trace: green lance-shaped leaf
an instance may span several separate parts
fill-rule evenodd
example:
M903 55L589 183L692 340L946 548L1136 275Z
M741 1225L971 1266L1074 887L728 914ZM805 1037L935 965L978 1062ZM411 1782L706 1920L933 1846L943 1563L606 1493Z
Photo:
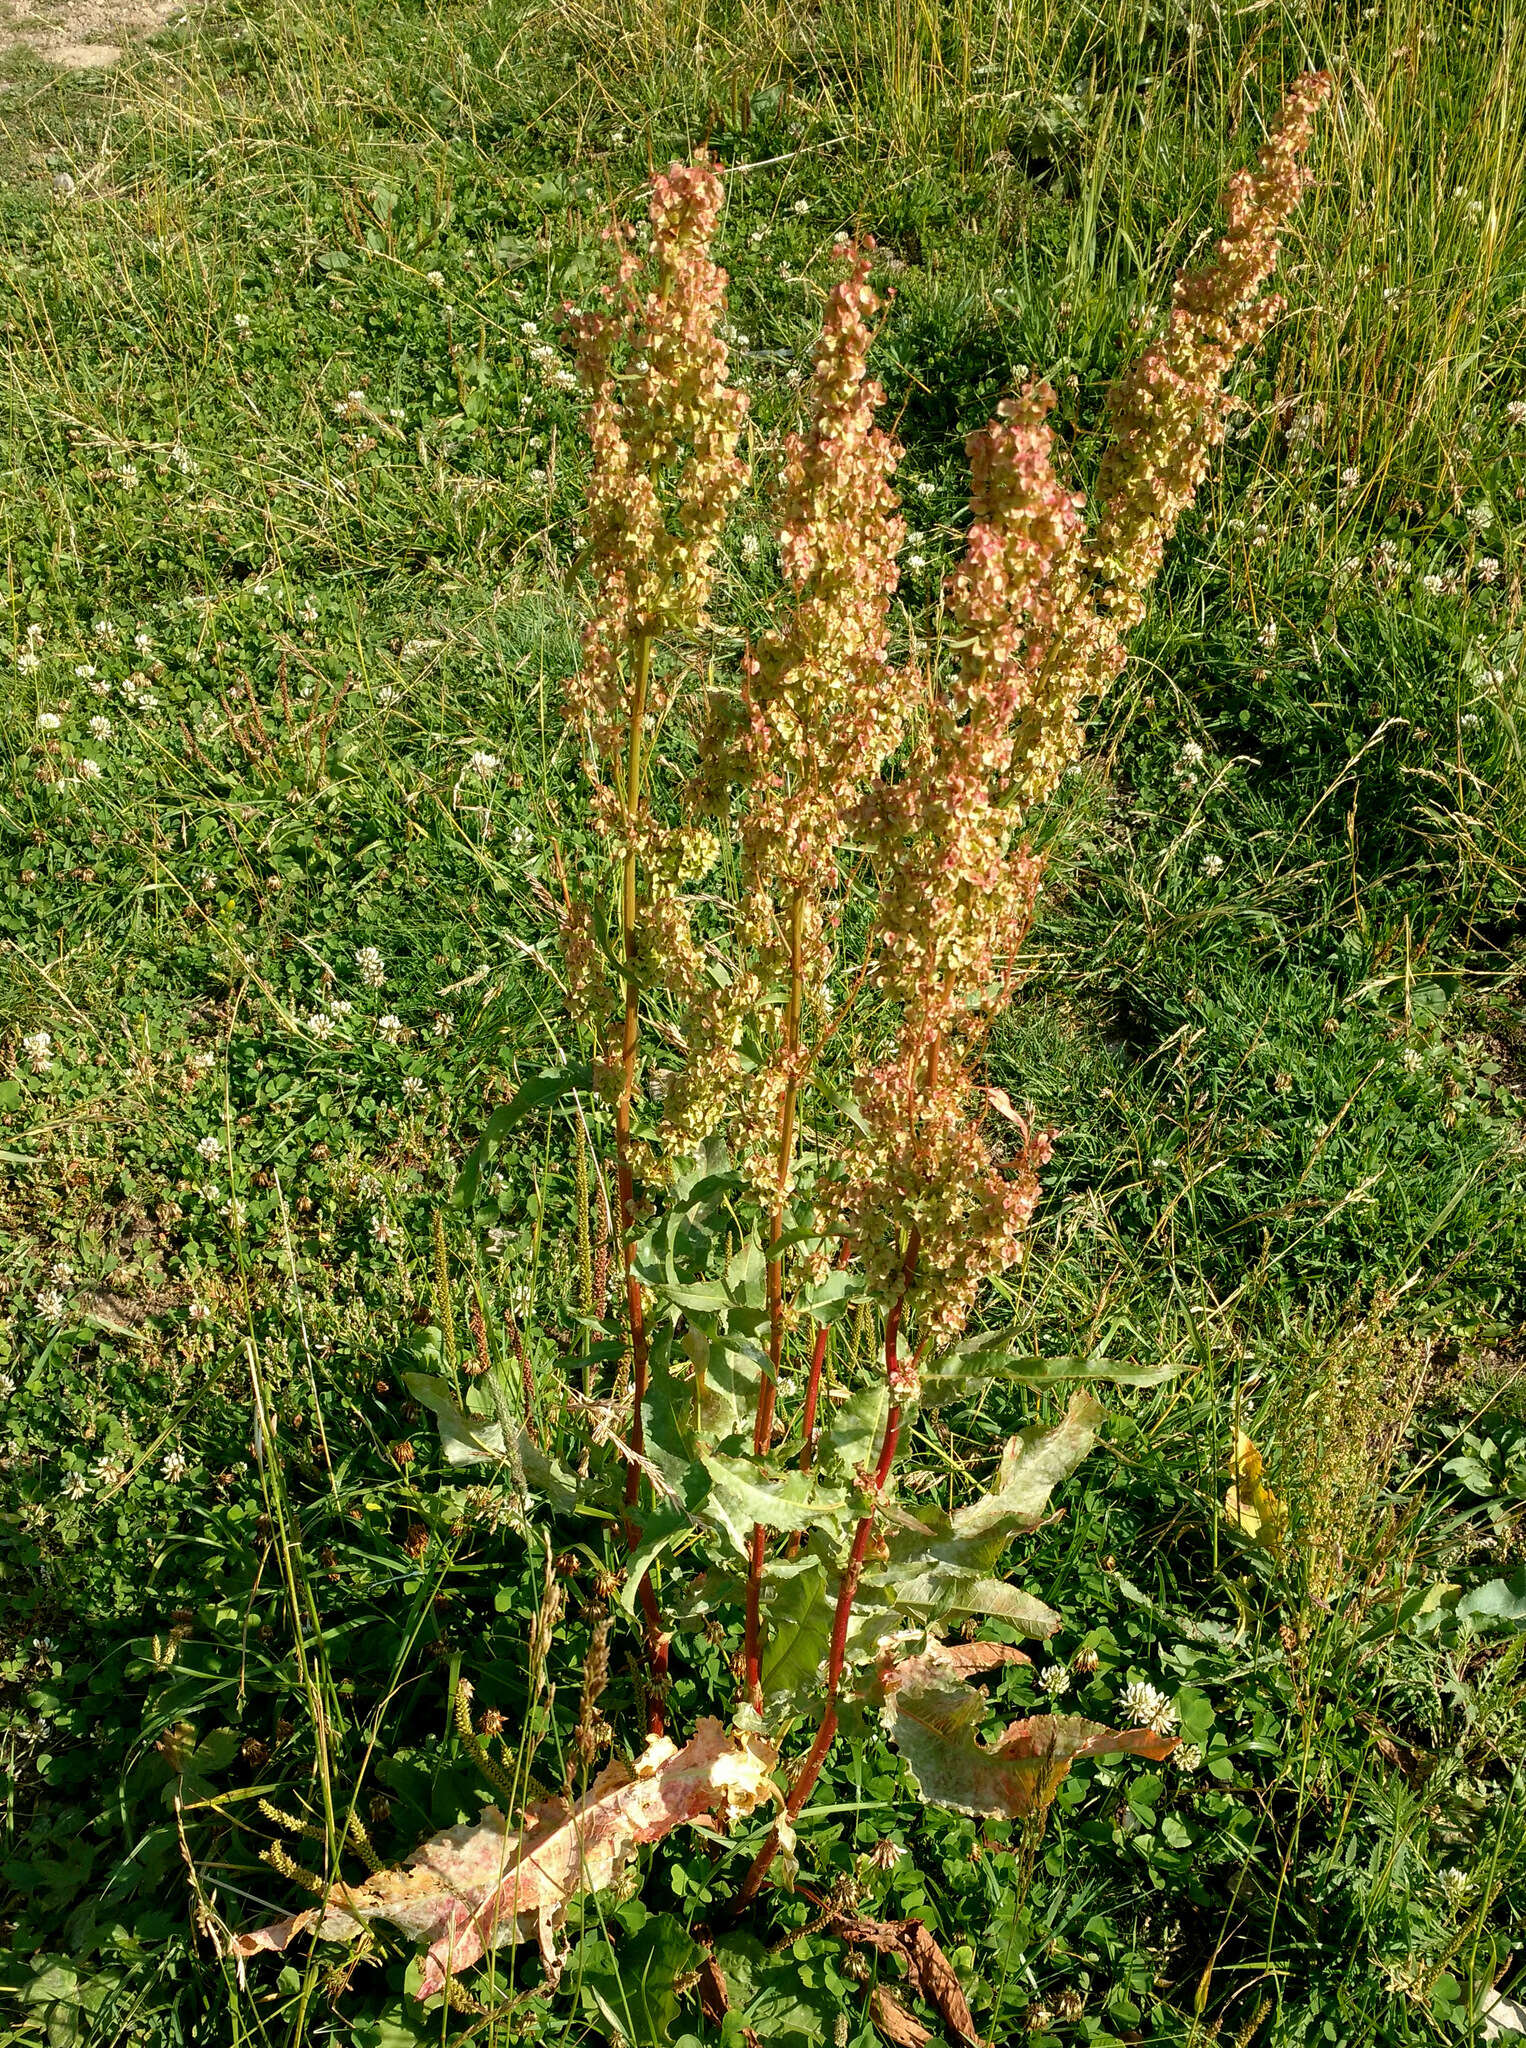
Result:
M1042 1356L1030 1353L1015 1329L982 1333L958 1342L919 1370L918 1403L926 1410L973 1394L993 1383L1026 1385L1035 1388L1055 1387L1078 1381L1152 1387L1172 1375L1172 1366L1110 1360L1101 1354Z
M477 1143L463 1163L450 1199L453 1208L470 1210L477 1200L483 1174L500 1146L525 1116L575 1091L592 1088L592 1068L581 1065L538 1076L523 1083L511 1100L493 1111Z
M695 1506L695 1518L721 1530L744 1558L747 1554L752 1528L758 1524L776 1531L824 1530L839 1535L847 1522L852 1502L845 1491L821 1483L815 1475L796 1471L777 1477L759 1460L712 1453L700 1461L710 1481L705 1498Z
M883 1584L896 1607L910 1618L931 1625L971 1614L1005 1621L1029 1637L1045 1640L1059 1629L1062 1617L1039 1598L1001 1579L959 1570L935 1562L921 1572L890 1571L876 1575L867 1585Z
M1035 1425L1010 1439L1004 1451L995 1488L978 1500L955 1511L948 1519L948 1536L936 1538L928 1547L930 1557L961 1570L984 1569L992 1566L1013 1537L1035 1528L1044 1515L1052 1489L1071 1474L1093 1447L1104 1411L1092 1395L1084 1391L1073 1394L1063 1420L1055 1425Z
M410 1395L435 1416L447 1464L458 1466L480 1462L511 1463L501 1422L467 1412L458 1403L447 1381L435 1375L407 1371L402 1377ZM582 1498L582 1489L569 1471L537 1446L525 1432L519 1432L516 1441L518 1463L528 1485L559 1512L571 1512Z
M1041 1715L1012 1722L994 1745L983 1744L976 1735L989 1707L985 1696L964 1682L963 1672L978 1667L939 1644L931 1652L894 1668L885 1676L881 1723L903 1757L917 1791L926 1802L971 1815L1028 1816L1044 1812L1074 1761L1086 1757L1129 1753L1160 1761L1176 1747L1176 1738L1159 1736L1148 1729L1116 1730L1077 1716ZM1003 1645L962 1645L966 1652L1000 1651Z

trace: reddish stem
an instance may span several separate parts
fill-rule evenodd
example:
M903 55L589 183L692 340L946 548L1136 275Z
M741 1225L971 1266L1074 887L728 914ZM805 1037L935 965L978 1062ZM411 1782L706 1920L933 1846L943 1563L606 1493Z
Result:
M857 1524L847 1564L838 1591L828 1663L826 1707L811 1747L786 1799L785 1816L792 1824L813 1791L838 1729L837 1700L843 1671L851 1614L868 1549L878 1504L895 1459L902 1417L901 1405L892 1396L881 1450L871 1485L871 1506ZM885 1355L887 1378L893 1389L896 1382L896 1348L905 1294L915 1271L920 1239L914 1226L909 1238L903 1268L902 1290L886 1318ZM777 1825L751 1866L735 1900L736 1910L742 1908L757 1894L780 1847Z

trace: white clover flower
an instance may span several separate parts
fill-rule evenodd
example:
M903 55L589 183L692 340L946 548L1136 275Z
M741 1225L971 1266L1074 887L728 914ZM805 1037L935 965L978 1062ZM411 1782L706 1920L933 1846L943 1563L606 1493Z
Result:
M1201 866L1201 872L1205 877L1212 878L1220 874L1223 870L1225 864L1223 857L1215 853L1210 853L1204 857Z
M48 1071L52 1064L51 1057L53 1043L50 1033L43 1028L33 1033L24 1035L19 1043L33 1073L40 1074Z
M88 663L79 663L74 666L74 673L77 678L87 682L95 678L98 672L94 664Z
M496 773L501 765L500 758L488 751L479 749L474 751L469 758L467 765L467 771L482 780L488 780Z
M1481 535L1489 530L1494 522L1494 514L1492 506L1485 502L1469 508L1465 512L1466 523L1475 534Z
M154 644L151 636L145 629L139 628L133 636L133 648L142 655L151 652Z
M16 1380L8 1373L0 1372L0 1400L9 1400L14 1394L16 1390Z
M376 1029L377 1035L385 1043L395 1046L401 1039L404 1028L401 1019L393 1013L387 1013L377 1020Z
M199 1191L202 1200L209 1206L215 1208L220 1207L223 1199L220 1188L214 1183L209 1182L201 1187Z
M104 1454L96 1460L91 1468L92 1475L98 1484L104 1487L113 1487L122 1484L129 1477L128 1470L120 1461L108 1454Z
M374 946L367 946L358 950L355 956L355 963L363 985L369 988L378 989L383 986L386 978L383 957L379 949Z
M153 693L140 689L136 699L137 708L144 711L152 711L157 709L159 701Z
M1183 768L1192 768L1201 765L1206 757L1201 743L1190 740L1183 744L1179 757L1179 766Z
M1264 648L1268 650L1274 649L1278 642L1279 632L1276 620L1268 619L1261 628L1257 636L1259 644Z
M760 229L750 231L748 239L750 245L755 247L761 244L766 238L767 229Z
M40 657L32 648L25 648L16 655L16 667L18 672L22 674L28 674L36 671L40 666Z
M1501 565L1497 557L1482 555L1477 558L1474 564L1474 573L1480 582L1486 585L1493 585L1498 579L1501 572Z
M1057 1663L1049 1666L1042 1673L1038 1682L1040 1691L1052 1698L1060 1698L1070 1691L1072 1681L1070 1671L1062 1664Z
M1514 429L1526 424L1526 400L1519 399L1508 402L1504 410L1506 424Z
M45 630L39 622L33 621L28 624L25 637L28 645L34 647L40 645L45 637Z
M97 714L89 720L88 730L95 739L104 741L110 737L114 729L111 719L102 714Z
M537 337L540 331L537 323L533 320L525 320L520 323L520 332L522 336L529 338Z
M446 281L444 274L438 270L431 270L426 275L426 282L434 289L439 291L444 289Z
M335 1028L334 1019L325 1012L314 1010L307 1019L307 1028L310 1034L320 1040L325 1040L331 1036Z
M424 1096L427 1085L423 1079L417 1076L407 1076L402 1083L403 1096L411 1100L416 1100Z
M243 1200L231 1197L226 1204L226 1217L231 1228L236 1231L240 1231L244 1228L247 1218L247 1210Z
M80 777L88 781L100 779L103 772L99 764L94 759L84 758L78 764Z
M377 705L384 709L389 708L397 699L397 689L389 683L383 683L374 690L374 699Z
M437 1039L443 1040L451 1036L455 1027L455 1019L453 1014L448 1012L437 1012L431 1027L431 1035Z
M188 1317L194 1323L209 1319L212 1312L209 1305L199 1300L192 1300L188 1307Z
M795 201L793 209L797 216L806 216L810 210L810 201L803 197Z
M1437 1881L1447 1907L1456 1912L1465 1904L1473 1889L1471 1877L1459 1868L1451 1867L1440 1872Z
M1445 580L1441 575L1434 573L1427 573L1420 578L1422 591L1429 596L1439 596L1445 590Z
M912 572L920 572L926 565L926 558L922 554L914 552L906 557L906 565Z
M185 1476L189 1468L188 1461L180 1450L172 1449L164 1458L161 1465L161 1474L171 1484L178 1484Z
M1130 1725L1147 1727L1159 1735L1168 1735L1177 1724L1177 1712L1168 1697L1147 1681L1130 1681L1120 1698L1119 1711Z
M390 1246L401 1240L402 1231L384 1214L378 1214L372 1221L372 1233L374 1241L380 1246Z
M220 1141L215 1135L206 1134L198 1142L196 1148L197 1153L204 1161L215 1162L222 1156L222 1146Z
M1181 1743L1173 1753L1171 1761L1176 1769L1185 1774L1195 1773L1203 1764L1203 1753L1201 1747L1194 1743Z
M62 727L62 718L56 713L49 711L42 711L37 714L36 724L39 731L46 732L56 732Z
M64 1295L56 1288L48 1288L39 1291L34 1300L34 1306L37 1312L46 1322L60 1322L66 1313L67 1305Z
M353 1012L353 1003L348 999L336 997L329 999L327 1006L329 1014L336 1020L347 1017Z
M1406 1072L1413 1073L1421 1069L1424 1064L1424 1054L1415 1047L1406 1047L1400 1055L1400 1064Z
M136 466L130 463L124 463L117 472L117 481L124 491L132 492L138 488L140 477Z
M210 870L204 868L198 871L197 880L199 892L204 895L212 893L216 887L216 875Z
M193 476L199 472L199 466L184 447L178 441L169 449L169 461L183 476Z
M65 1499L72 1503L79 1503L88 1497L90 1489L88 1479L83 1471L76 1470L70 1472L63 1481L62 1490Z
M192 1054L189 1059L189 1064L193 1070L205 1073L210 1071L214 1068L216 1061L216 1054L208 1048Z
M758 536L752 532L742 536L739 546L740 554L745 561L752 562L758 559L760 551L760 544Z
M533 485L540 487L545 485L547 481L547 473L545 469L537 467L532 469L529 474L529 479Z
M1340 473L1340 486L1343 493L1353 490L1361 483L1361 472L1359 467L1352 465L1342 469Z

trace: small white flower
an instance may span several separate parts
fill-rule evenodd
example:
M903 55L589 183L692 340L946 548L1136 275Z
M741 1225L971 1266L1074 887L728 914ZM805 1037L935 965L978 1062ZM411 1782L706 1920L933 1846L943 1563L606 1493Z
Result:
M538 323L532 320L525 320L520 323L520 329L521 335L530 338L538 336L539 330Z
M1489 530L1494 522L1494 513L1492 507L1486 502L1466 509L1465 518L1470 529L1476 534L1481 535Z
M41 644L45 637L45 630L39 622L33 621L28 624L25 637L29 646L36 646Z
M758 559L760 551L760 544L758 536L753 533L748 533L741 538L739 549L742 557L745 561L752 562Z
M1348 492L1355 489L1361 483L1361 470L1355 465L1343 468L1340 473L1340 485L1342 492Z
M755 247L759 245L765 240L767 229L757 229L750 232L748 239L750 245Z
M112 721L103 714L97 714L90 719L88 727L91 734L95 739L104 741L111 736L113 729Z
M203 1160L209 1162L215 1162L222 1156L222 1144L215 1135L206 1134L197 1142L196 1151Z
M399 1228L383 1214L378 1214L372 1221L372 1234L375 1241L379 1246L388 1246L398 1242L402 1234Z
M1264 648L1271 650L1278 644L1279 631L1276 621L1272 619L1268 619L1261 628L1257 636L1259 644Z
M349 1016L353 1010L353 1003L348 999L336 997L329 999L327 1006L329 1014L336 1020Z
M374 700L379 707L384 709L389 708L397 699L397 692L396 687L388 683L383 683L374 690Z
M1201 868L1201 872L1205 877L1212 878L1221 873L1225 864L1222 856L1215 853L1210 853L1204 857Z
M1040 1691L1053 1698L1058 1698L1068 1693L1071 1687L1071 1674L1063 1664L1056 1663L1049 1666L1042 1673L1038 1682Z
M153 693L140 689L136 699L137 708L147 711L157 710L159 701Z
M34 1300L34 1306L38 1314L47 1322L60 1322L66 1313L67 1305L65 1297L58 1288L48 1288L39 1291Z
M50 711L38 712L36 722L38 730L44 732L56 732L62 727L62 719L58 714Z
M116 473L118 482L122 489L129 492L137 490L140 480L139 473L135 465L125 462Z
M16 655L16 667L18 672L24 674L35 672L40 666L40 657L32 648L25 648Z
M1486 585L1493 585L1498 579L1501 572L1501 566L1498 558L1483 554L1477 558L1474 564L1474 573L1480 582Z
M1195 1773L1201 1766L1203 1761L1203 1753L1199 1745L1192 1743L1182 1743L1172 1754L1172 1762L1175 1768L1185 1774Z
M105 1487L114 1487L123 1483L129 1476L127 1468L109 1454L104 1454L94 1462L91 1469L92 1475L98 1484Z
M440 1012L435 1015L431 1029L431 1035L437 1039L443 1040L450 1037L455 1027L455 1020L453 1014L448 1012Z
M378 1037L387 1044L397 1044L400 1040L404 1029L401 1019L393 1013L387 1013L377 1020L376 1029Z
M537 467L530 470L529 479L533 485L540 487L545 485L547 481L547 473L545 469Z
M84 780L91 781L100 779L103 771L98 763L94 759L84 758L79 761L79 774Z
M1202 764L1205 757L1204 750L1200 743L1190 740L1183 744L1179 757L1179 766L1183 768L1192 768Z
M188 1311L189 1319L194 1323L209 1319L212 1313L209 1305L199 1300L194 1300L189 1304Z
M21 1049L33 1073L40 1074L50 1070L53 1044L50 1033L43 1028L33 1033L24 1035L21 1040Z
M1460 1909L1470 1896L1473 1887L1471 1878L1459 1868L1452 1867L1439 1872L1437 1881L1447 1907L1454 1911Z
M16 1390L16 1380L8 1373L0 1372L0 1400L9 1400L14 1394Z
M88 1480L84 1472L76 1470L69 1473L63 1482L62 1491L65 1499L73 1503L78 1503L87 1498L90 1490Z
M250 329L251 321L249 316L241 312L233 314L233 324L238 333L246 333Z
M204 868L198 871L197 882L200 893L205 895L212 893L216 886L216 875L211 871Z
M1424 1066L1424 1054L1415 1047L1406 1047L1400 1055L1400 1064L1406 1072L1414 1073Z
M133 647L139 654L146 654L151 652L154 644L151 635L144 629L140 628L133 636Z
M482 780L489 780L501 766L500 758L488 751L479 749L474 751L469 758L467 765L467 771Z
M926 557L919 553L913 552L906 557L906 565L912 572L920 572L926 565Z
M1434 573L1429 573L1421 577L1421 588L1426 595L1435 596L1441 595L1445 587L1445 580L1441 575Z
M237 1198L230 1198L226 1205L226 1217L230 1227L236 1231L241 1231L244 1227L247 1217L247 1209L243 1201Z
M180 1450L174 1448L164 1458L161 1465L162 1476L171 1484L178 1484L185 1476L189 1468L188 1461Z
M310 1034L320 1040L325 1040L332 1035L335 1028L333 1017L322 1011L313 1011L307 1021L307 1028Z
M209 1182L200 1188L199 1193L202 1199L208 1206L216 1208L221 1206L223 1198L220 1188L214 1183Z
M1518 428L1526 424L1526 400L1518 399L1507 403L1504 414L1507 425L1513 428Z
M104 616L93 621L92 632L95 638L104 644L110 646L115 645L119 637L119 630L114 621Z
M446 281L444 274L438 270L431 270L426 275L426 282L434 289L438 291L444 289Z
M1148 1682L1135 1680L1127 1685L1120 1699L1119 1712L1130 1725L1147 1727L1159 1735L1168 1735L1176 1725L1177 1713L1169 1698Z
M205 1049L194 1053L190 1056L189 1063L193 1070L204 1073L212 1071L216 1062L216 1054L209 1049Z
M407 1076L402 1083L402 1091L405 1097L411 1100L416 1100L424 1096L426 1092L426 1084L423 1079L417 1076Z
M374 946L367 946L357 950L355 961L363 986L378 990L385 982L384 962L380 950Z
M797 216L806 216L810 210L810 202L803 197L795 201L793 209Z

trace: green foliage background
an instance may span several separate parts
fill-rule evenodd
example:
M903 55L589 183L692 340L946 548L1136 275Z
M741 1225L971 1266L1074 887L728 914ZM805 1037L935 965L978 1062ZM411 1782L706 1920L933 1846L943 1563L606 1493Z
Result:
M6 1889L1 2039L32 2043L715 2037L682 1983L750 1848L674 1838L637 1899L591 1902L558 1992L518 1958L478 1985L495 2018L420 2011L400 1948L335 1981L329 1955L237 1979L195 1935L186 1868L235 1925L289 1906L254 1799L318 1812L316 1697L333 1776L390 1857L478 1804L449 1710L458 1674L518 1724L540 1558L450 1481L400 1375L430 1360L434 1215L489 1110L567 1045L553 947L559 871L580 857L582 794L557 686L576 658L580 432L560 309L596 291L606 219L635 210L647 170L706 141L734 171L723 238L760 483L734 524L715 612L737 646L771 589L767 456L793 418L838 232L873 231L895 296L875 357L905 444L909 542L901 633L920 631L961 529L962 441L1026 364L1057 384L1061 435L1082 479L1096 463L1103 393L1294 73L1329 63L1342 90L1280 278L1290 309L1239 384L1247 409L1181 538L1089 758L1042 819L1053 883L990 1075L1061 1133L1028 1259L1003 1306L1044 1351L1106 1347L1178 1369L1164 1388L1116 1397L1110 1434L1021 1559L1024 1582L1063 1608L1076 1709L1108 1718L1131 1677L1172 1693L1202 1769L1077 1768L1041 1841L920 1809L888 1748L843 1745L801 1842L808 1886L854 1878L865 1910L929 1920L992 2040L1210 2041L1410 2043L1471 2038L1478 1998L1522 1944L1523 1067L1521 537L1526 19L1514 3L1218 8L1182 0L380 6L213 8L86 81L7 56L0 148L4 624L0 624L0 1148L0 1538ZM574 1127L558 1110L498 1159L477 1212L450 1224L456 1286L516 1315L546 1411L579 1332L573 1276ZM802 1896L775 1895L725 1952L763 2041L874 2040L863 1977ZM925 1423L920 1452L952 1500L989 1475L1001 1434L1053 1406L1015 1392ZM1236 1422L1256 1436L1294 1520L1281 1562L1244 1543L1220 1515ZM679 1720L730 1698L729 1643L694 1632L674 1652ZM574 1602L554 1648L548 1759L571 1725L588 1629ZM622 1643L606 1710L629 1732L637 1684ZM1029 1672L992 1687L1006 1713L1040 1700ZM252 1369L274 1428L252 1449Z

